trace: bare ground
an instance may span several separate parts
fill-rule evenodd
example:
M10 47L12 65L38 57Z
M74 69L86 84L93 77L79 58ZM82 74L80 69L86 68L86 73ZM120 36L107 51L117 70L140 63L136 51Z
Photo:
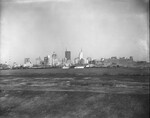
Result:
M0 118L141 118L141 117L145 118L149 118L149 108L148 104L149 99L148 95L142 94L138 95L128 94L108 94L88 92L54 92L34 91L4 91L0 93Z
M60 70L64 73L52 73L48 74L43 70L40 75L37 70L33 70L33 75L30 69L20 72L19 70L9 71L1 71L0 80L0 118L142 118L149 118L149 75L145 74L137 74L138 72L134 70L135 72L131 74L121 75L113 75L109 73L103 75L99 74L95 75L85 75L84 72L74 74L67 74L67 70L64 71ZM72 73L72 71L68 73ZM44 71L45 74L42 73Z

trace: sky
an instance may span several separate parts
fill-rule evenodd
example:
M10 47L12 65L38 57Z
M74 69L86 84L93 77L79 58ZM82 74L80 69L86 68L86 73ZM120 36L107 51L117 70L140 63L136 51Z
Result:
M2 63L7 62L11 63L15 62L23 64L25 58L29 57L33 63L35 63L35 59L40 56L43 60L44 56L51 55L54 51L60 59L64 58L66 49L71 51L71 58L73 59L78 56L78 55L82 48L84 58L91 57L94 59L109 58L113 56L122 57L126 57L133 56L135 61L149 61L149 10L148 8L149 0L0 0L0 60Z

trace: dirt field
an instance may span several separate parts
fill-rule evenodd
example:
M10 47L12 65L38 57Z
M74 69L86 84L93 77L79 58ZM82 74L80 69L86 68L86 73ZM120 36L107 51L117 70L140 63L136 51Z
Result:
M126 75L124 76L131 75L150 75L150 69L148 68L123 68L119 67L121 68L93 68L77 69L63 69L59 68L43 69L24 69L8 70L0 70L0 76L4 75L19 76L43 76L41 75L46 76L56 76L54 75L58 76L58 75L62 77L71 76L71 77L74 76L92 76L109 75Z
M68 70L46 69L27 69L25 70L6 70L0 71L0 118L142 118L149 118L149 76L147 70L137 70L133 69L129 70L124 69L119 71L115 70L89 70ZM116 73L113 75L113 71ZM86 72L89 71L89 73Z
M148 104L149 99L148 95L122 94L107 94L88 92L54 92L34 91L1 91L0 96L0 118L149 118L149 102Z

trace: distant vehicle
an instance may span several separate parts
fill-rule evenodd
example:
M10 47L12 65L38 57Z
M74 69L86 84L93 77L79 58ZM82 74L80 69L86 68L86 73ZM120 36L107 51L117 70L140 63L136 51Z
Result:
M83 69L85 67L83 66L77 66L73 68L77 69Z
M89 68L90 66L91 65L86 65L86 68Z
M69 69L69 66L63 66L62 69Z
M84 67L89 68L95 67L95 65L93 64L89 64Z

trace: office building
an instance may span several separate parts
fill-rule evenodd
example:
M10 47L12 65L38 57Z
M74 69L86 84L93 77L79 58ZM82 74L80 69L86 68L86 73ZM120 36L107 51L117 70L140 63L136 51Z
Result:
M52 57L52 66L56 66L58 62L57 55L55 52L53 52Z
M83 53L81 49L81 52L79 54L79 58L80 60L83 59Z
M78 56L77 58L74 59L74 64L79 64L80 60Z
M39 57L37 58L36 59L36 65L41 65L42 63L42 61L40 57Z
M66 50L65 53L65 57L67 60L71 60L71 52Z
M57 54L54 52L53 51L52 58L52 59L56 59L57 58Z
M33 65L30 60L30 58L25 58L24 61L24 65L22 66L27 67L32 67Z
M48 57L46 57L48 56L44 57L44 65L48 65Z
M24 64L31 63L30 58L25 58L24 60Z
M51 56L49 55L45 57L44 58L44 65L51 65Z

